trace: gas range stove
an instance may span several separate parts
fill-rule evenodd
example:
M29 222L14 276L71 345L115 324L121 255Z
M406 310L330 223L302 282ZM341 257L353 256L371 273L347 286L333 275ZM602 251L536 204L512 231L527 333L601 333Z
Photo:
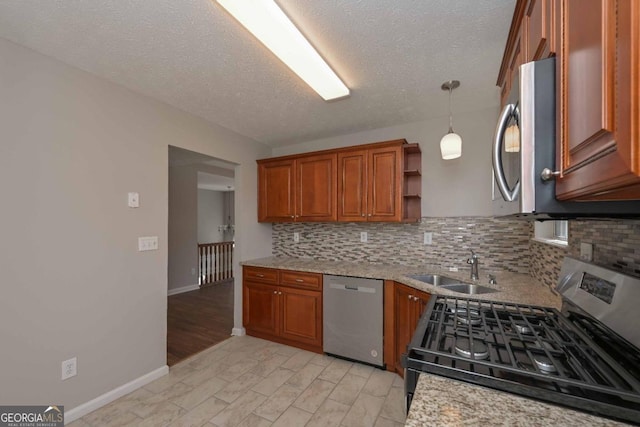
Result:
M635 308L640 300L640 281L594 265L566 258L557 290L563 295L563 310L536 306L440 296L431 298L408 349L405 359L405 389L408 407L420 372L439 375L517 394L628 422L640 423L640 311Z

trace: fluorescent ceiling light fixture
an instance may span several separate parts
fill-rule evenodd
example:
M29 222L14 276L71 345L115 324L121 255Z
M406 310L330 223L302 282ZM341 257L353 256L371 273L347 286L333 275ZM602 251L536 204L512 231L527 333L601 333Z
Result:
M348 96L350 92L346 86L273 0L216 0L224 8L250 32L325 100L330 100Z

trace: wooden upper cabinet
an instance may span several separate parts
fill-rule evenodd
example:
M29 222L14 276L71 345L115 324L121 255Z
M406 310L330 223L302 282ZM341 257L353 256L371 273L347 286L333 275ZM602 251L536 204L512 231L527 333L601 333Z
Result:
M552 45L556 41L551 39L556 35L552 23L553 6L551 0L530 0L525 10L524 29L526 44L526 60L522 62L529 62L550 57L555 50Z
M562 200L619 200L640 199L640 139L638 134L640 69L639 64L640 3L633 0L562 0L560 11L560 26L563 36L559 53L558 88L559 118L556 168L562 172L556 183L556 197Z
M415 222L421 218L421 152L418 144L408 144L402 139L280 158L259 160L258 220L262 222L361 221L397 222Z
M401 173L402 163L402 146L369 149L367 158L368 184L368 194L367 198L368 210L367 217L369 221L401 221L402 217L401 211L402 201L402 177Z
M498 78L497 84L500 88L501 105L505 105L508 96L515 81L518 77L518 67L524 63L550 57L556 53L557 43L555 20L556 13L555 8L555 0L518 0L515 7L514 14Z
M394 145L362 150L351 150L338 153L339 172L338 201L338 220L343 221L378 221L399 222L402 218L402 145L398 143Z
M258 221L263 222L322 221L333 221L337 220L336 209L336 174L337 158L336 154L302 156L296 159L272 160L261 160L258 164L259 172L258 183L259 187L258 196Z
M338 152L338 168L339 173L338 178L338 221L358 222L367 220L367 150L352 150L354 151Z
M258 221L263 222L281 222L294 221L296 205L295 201L296 187L295 160L277 160L275 161L258 162Z
M337 217L336 208L336 178L337 154L327 154L325 155L316 155L300 158L296 160L297 178L297 202L296 221L336 221Z

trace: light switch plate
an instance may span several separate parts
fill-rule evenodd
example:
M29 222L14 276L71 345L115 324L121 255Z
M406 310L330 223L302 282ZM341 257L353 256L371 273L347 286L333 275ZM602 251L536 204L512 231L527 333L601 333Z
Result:
M296 244L297 243L300 241L300 233L298 232L294 232L293 235L293 240Z
M366 232L361 232L360 235L360 240L362 243L366 243L368 240L368 233Z
M151 251L158 250L158 236L148 236L146 237L139 237L138 240L138 251Z

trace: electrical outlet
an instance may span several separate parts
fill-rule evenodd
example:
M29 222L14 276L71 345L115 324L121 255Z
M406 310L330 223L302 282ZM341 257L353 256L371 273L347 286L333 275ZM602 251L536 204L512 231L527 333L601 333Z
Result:
M139 194L136 192L129 192L128 195L128 206L132 208L138 208L139 206Z
M362 243L366 243L368 240L368 233L366 232L361 232L360 235L360 240Z
M77 375L77 358L76 357L63 361L61 365L62 370L61 371L61 380L65 380L72 377Z
M293 235L293 239L295 243L298 243L300 240L300 233L298 232L294 232Z
M580 258L585 261L589 262L593 260L593 244L587 243L581 243L580 246Z
M431 245L432 243L432 233L430 232L425 232L424 235L424 245Z

